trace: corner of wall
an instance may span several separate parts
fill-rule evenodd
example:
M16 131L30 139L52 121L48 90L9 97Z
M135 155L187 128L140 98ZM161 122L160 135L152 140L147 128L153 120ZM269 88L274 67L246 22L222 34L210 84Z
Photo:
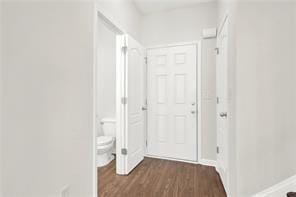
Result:
M3 145L2 140L2 3L0 0L0 196L2 196L2 143Z

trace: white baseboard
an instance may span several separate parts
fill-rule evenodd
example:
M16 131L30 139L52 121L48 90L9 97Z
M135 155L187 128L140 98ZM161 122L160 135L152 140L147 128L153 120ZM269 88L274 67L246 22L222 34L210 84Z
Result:
M216 167L217 163L215 160L201 159L199 163L202 165L210 166L215 167Z
M252 197L286 197L286 195L287 193L292 191L296 192L296 175L293 176L271 187L266 189L259 193L253 195Z

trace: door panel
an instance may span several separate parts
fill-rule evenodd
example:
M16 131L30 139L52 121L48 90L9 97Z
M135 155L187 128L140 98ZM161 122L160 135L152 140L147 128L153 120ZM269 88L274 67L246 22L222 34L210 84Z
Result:
M217 45L219 50L219 54L217 56L217 67L216 71L217 85L217 95L218 99L217 106L217 146L219 147L219 151L217 155L218 171L220 175L225 188L227 191L228 183L228 100L229 102L228 95L228 53L227 49L228 43L228 21L227 19L222 29L218 35L217 40Z
M149 49L147 53L148 63L148 149L148 154L154 156L171 158L194 161L197 161L197 136L196 123L197 119L196 112L197 107L196 104L196 67L197 63L196 58L196 45L186 45L184 46L179 46L153 49Z
M126 175L139 164L144 158L144 118L142 109L143 103L144 73L143 71L144 67L144 50L142 46L136 41L132 37L126 36L127 51L126 54L126 95L127 99L126 114L126 145L127 149L126 162Z

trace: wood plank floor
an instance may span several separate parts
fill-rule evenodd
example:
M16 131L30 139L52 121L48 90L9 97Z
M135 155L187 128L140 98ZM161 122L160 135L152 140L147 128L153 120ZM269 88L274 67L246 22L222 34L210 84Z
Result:
M213 167L191 164L180 162L171 161L147 158L145 158L143 162L138 166L127 176L122 176L116 175L115 168L115 161L104 167L98 169L98 183L99 197L226 197L226 195L218 174Z

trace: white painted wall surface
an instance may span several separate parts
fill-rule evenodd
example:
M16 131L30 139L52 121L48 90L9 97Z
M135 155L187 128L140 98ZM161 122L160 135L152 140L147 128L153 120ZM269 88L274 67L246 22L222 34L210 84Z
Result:
M120 24L123 29L135 39L140 41L140 29L142 16L132 0L97 0L99 9L101 10L109 16L117 23Z
M3 116L3 177L5 181L3 185L3 197L60 197L61 188L68 184L70 188L70 197L92 197L94 192L93 177L94 162L93 153L93 100L93 26L94 12L92 3L72 2L31 2L24 2L4 3L3 16L3 79L3 109L5 116Z
M224 14L228 13L230 17L230 40L229 47L230 99L230 150L230 160L230 196L247 197L274 185L296 173L294 151L296 147L293 141L296 137L294 115L295 111L295 78L296 74L295 65L295 48L296 44L293 29L293 21L295 33L295 4L293 9L292 2L254 3L234 3L233 1L223 0L218 3L218 17L220 21Z
M214 3L205 3L194 7L174 10L146 15L143 16L142 25L142 32L141 37L142 43L146 46L168 44L198 40L202 39L202 30L205 28L217 27L217 5ZM203 104L202 113L202 159L216 160L216 120L215 116L216 110L215 95L215 50L214 52L215 44L215 38L210 40L203 40L202 45L203 45L202 50L202 106Z
M220 21L225 12L229 13L231 19L230 32L230 53L229 57L230 61L230 105L231 103L230 114L231 125L230 134L230 150L236 150L230 152L231 186L231 196L236 196L247 197L275 184L295 174L295 160L293 151L296 147L293 141L296 137L295 130L295 122L293 118L295 111L295 87L291 84L295 84L295 58L293 63L293 51L295 55L295 48L293 49L293 38L295 39L293 32L293 17L292 2L287 2L235 3L231 1L225 0L220 2L218 8Z
M294 44L294 48L293 53L294 51L293 55L294 59L294 76L296 76L296 36L293 36ZM294 15L293 22L294 20L293 29L293 35L296 35L296 3L294 3ZM294 100L296 100L296 86L294 86ZM296 122L295 120L295 124L296 125ZM296 128L296 126L295 125L295 128Z
M3 162L2 155L2 144L3 146L2 137L2 103L2 69L2 4L0 1L0 196L3 196L2 191L2 176L3 178L2 171L2 160Z
M116 51L116 35L111 30L106 27L101 19L99 19L97 29L98 38L97 42L98 46L97 63L98 61L97 70L97 121L98 135L103 135L102 131L102 127L100 123L101 119L105 117L111 118L115 118L116 108L116 55L115 57Z
M296 174L296 159L295 155L296 145L295 141L296 137L295 126L295 108L296 102L293 96L293 89L296 77L293 72L295 65L293 65L293 22L293 8L291 2L261 3L242 3L238 4L237 17L237 86L236 98L237 102L237 125L236 129L238 132L237 140L238 190L240 196L245 197L249 196Z
M174 10L151 14L143 16L142 23L141 39L143 44L147 46L165 44L170 44L176 42L180 42L198 40L202 38L202 30L205 28L217 27L216 18L217 7L216 3L205 3L189 8L178 9Z

